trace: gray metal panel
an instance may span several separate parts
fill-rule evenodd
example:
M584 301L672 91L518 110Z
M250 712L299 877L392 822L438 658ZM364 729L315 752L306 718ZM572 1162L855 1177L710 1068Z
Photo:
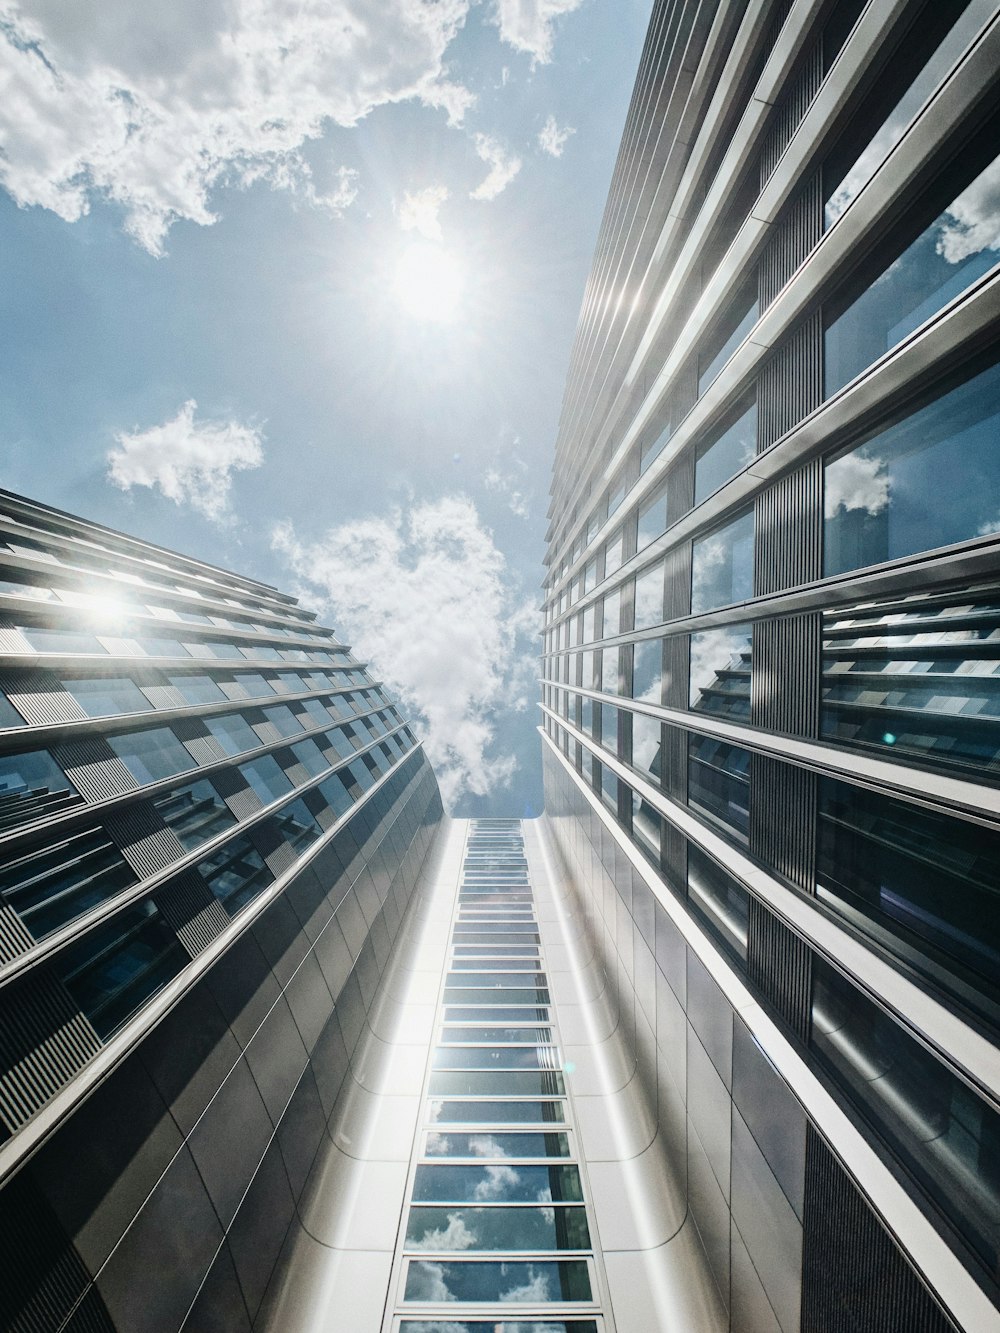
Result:
M0 997L0 1121L12 1134L101 1049L101 1041L90 1023L77 1007L59 980L43 964L6 987Z
M808 770L793 767L753 751L750 762L750 849L754 856L774 868L780 875L809 892L815 891L816 775Z
M103 738L95 737L52 747L51 754L86 800L96 802L136 790L138 785L129 771Z
M64 689L54 675L48 672L38 670L19 672L11 671L0 673L0 688L31 726L38 726L85 719L86 715L72 695Z
M137 803L110 811L104 821L104 826L108 834L120 849L125 858L142 879L155 874L183 857L185 850L173 830L167 827L148 803Z
M229 925L230 919L224 908L212 894L206 883L196 871L188 870L175 877L152 896L164 917L175 931L190 956L195 957L224 929Z
M822 41L818 39L806 53L794 78L787 84L780 102L773 115L771 123L761 145L759 186L762 190L772 175L780 159L818 90L823 78L823 62Z
M811 739L818 736L819 721L822 618L820 612L759 621L753 624L752 647L751 724L767 730Z
M812 952L802 940L781 923L767 907L751 896L749 904L749 915L747 949L747 978L773 1006L797 1036L805 1043L809 1039L811 1008Z

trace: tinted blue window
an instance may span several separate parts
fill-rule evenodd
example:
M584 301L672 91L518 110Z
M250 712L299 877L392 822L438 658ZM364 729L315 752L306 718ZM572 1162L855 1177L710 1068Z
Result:
M756 454L756 403L751 403L714 439L698 449L695 466L695 503L699 504L749 463Z
M751 510L725 526L694 542L692 553L692 614L750 599L753 591L754 520Z
M127 678L96 677L91 679L65 679L61 682L87 716L96 717L150 710L153 706L135 683Z
M108 744L140 785L150 783L196 767L194 759L169 728L155 728L149 730L108 737Z
M264 805L268 804L286 794L293 788L291 782L271 755L263 755L257 759L239 766L239 770Z
M226 755L232 756L250 749L257 749L261 743L259 738L244 718L238 714L206 718L204 724L210 733L215 738Z

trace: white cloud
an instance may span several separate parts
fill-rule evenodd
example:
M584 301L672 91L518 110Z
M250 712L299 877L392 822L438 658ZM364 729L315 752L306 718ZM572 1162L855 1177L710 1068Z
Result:
M509 1288L500 1294L500 1299L505 1303L538 1304L547 1303L553 1299L548 1277L544 1271L539 1271L532 1265L528 1265L528 1282Z
M418 1241L412 1242L413 1248L432 1251L449 1250L462 1250L475 1247L479 1242L478 1233L468 1227L460 1213L448 1213L446 1227L425 1231Z
M320 591L337 628L398 697L415 722L449 808L464 794L486 795L509 784L517 766L514 754L493 752L497 713L518 705L517 693L530 673L536 674L535 611L519 603L511 590L504 560L470 500L463 496L449 496L380 518L370 518L333 529L315 543L302 543L288 524L276 528L273 540L299 578Z
M529 519L529 510L526 497L517 484L517 478L514 474L502 471L498 466L491 466L484 475L484 483L487 489L505 497L509 509L515 516L525 520Z
M554 37L554 24L556 19L577 9L583 0L497 0L495 21L499 27L501 40L518 49L531 55L533 63L547 63L551 60Z
M509 1191L520 1182L520 1174L508 1165L489 1165L484 1168L484 1177L475 1186L472 1193L473 1199L478 1202L502 1200Z
M995 161L971 184L947 210L936 243L936 250L950 264L960 263L972 256L986 250L1000 251L1000 161Z
M844 455L826 467L824 483L824 512L827 519L833 518L842 507L845 511L863 510L873 517L886 509L889 497L889 475L886 463L876 456L868 456L859 451Z
M351 127L378 105L413 99L444 111L455 124L475 98L447 77L444 54L465 20L471 0L380 0L191 0L151 6L132 0L103 0L98 6L67 4L62 0L0 0L0 182L20 206L40 205L71 221L86 213L94 196L106 198L124 208L126 230L152 254L161 254L170 226L181 218L207 226L217 220L209 198L215 188L264 181L335 213L349 205L356 189L350 173L333 171L331 189L318 188L301 149L322 135L328 122Z
M554 116L550 114L537 137L539 145L542 151L556 158L561 156L570 137L576 132L575 128L569 126L559 127Z
M474 137L476 151L481 160L487 163L490 169L486 177L476 189L471 192L470 197L474 199L488 201L496 198L517 175L522 165L521 159L507 150L495 137L478 132Z
M431 186L417 191L404 193L403 200L398 209L398 220L403 230L414 230L430 241L439 241L443 238L439 216L440 209L449 197L449 192L446 186Z
M213 520L225 519L228 511L233 472L259 467L263 461L262 436L258 429L232 421L195 421L196 401L188 400L173 419L144 431L116 435L117 448L108 452L108 478L124 492L138 486L158 489L177 504L187 503Z
M420 1302L439 1303L457 1300L447 1285L447 1270L443 1264L426 1260L415 1261L410 1265L407 1280L407 1299Z

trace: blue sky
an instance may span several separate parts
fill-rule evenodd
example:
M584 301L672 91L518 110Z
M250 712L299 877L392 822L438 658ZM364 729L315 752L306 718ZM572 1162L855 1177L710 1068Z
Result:
M534 813L541 807L535 632L551 454L573 333L650 11L650 0L186 0L156 7L118 0L76 7L57 0L0 1L0 309L4 334L0 394L0 485L299 593L368 658L415 715L455 813Z

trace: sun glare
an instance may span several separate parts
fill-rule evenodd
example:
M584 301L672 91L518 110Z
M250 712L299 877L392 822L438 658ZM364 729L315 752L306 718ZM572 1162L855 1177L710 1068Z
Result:
M464 286L462 268L458 261L439 246L428 243L411 245L400 258L395 275L395 291L400 304L413 317L429 321L448 322L456 317Z

